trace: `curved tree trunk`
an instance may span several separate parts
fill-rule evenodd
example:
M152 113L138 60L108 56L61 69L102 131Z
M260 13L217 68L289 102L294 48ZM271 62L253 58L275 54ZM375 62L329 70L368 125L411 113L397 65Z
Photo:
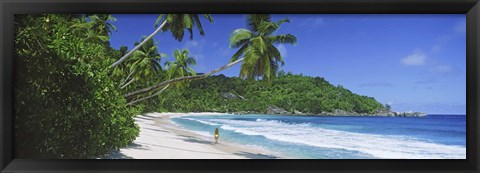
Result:
M132 82L133 82L134 78L133 78L129 81L130 78L136 70L135 68L134 70L132 70L125 80L121 85L121 89L123 89L124 88Z
M201 75L190 76L186 76L168 80L149 87L137 90L124 95L125 98L131 98L137 95L145 93L161 87L167 85L178 82L189 80L193 80L202 79L207 77L213 74L228 68L244 60L244 58L242 58L235 61L218 68L211 71L203 74Z
M147 37L140 43L131 50L117 61L110 66L112 68L113 68L120 64L124 61L132 54L142 46L150 39L160 31L161 31L163 27L164 27L167 22L165 19L162 24L151 34Z
M127 104L127 106L130 106L135 104L141 101L142 101L152 98L161 93L169 87L170 86L169 84L167 85L159 91L156 93L152 95L139 99L132 101Z
M132 78L131 80L126 83L122 86L121 85L121 89L124 89L125 88L133 82L135 81L135 78Z

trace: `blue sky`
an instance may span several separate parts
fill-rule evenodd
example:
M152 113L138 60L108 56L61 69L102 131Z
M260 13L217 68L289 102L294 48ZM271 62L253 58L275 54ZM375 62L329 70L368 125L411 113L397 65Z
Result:
M295 14L281 15L273 15L274 21L287 17L292 21L283 25L277 33L290 33L296 36L298 40L297 45L276 45L284 56L285 64L282 69L291 73L323 77L334 85L341 85L355 93L374 97L381 103L392 105L393 111L420 111L430 113L442 113L465 114L466 110L466 43L465 14L434 15L333 15L321 14L315 15ZM192 56L196 58L197 66L193 68L198 72L206 72L227 63L236 50L228 47L228 40L232 31L239 28L245 28L245 15L233 14L213 14L215 21L212 25L203 19L203 24L206 35L201 37L196 30L192 41L187 34L182 42L175 41L170 33L160 33L153 38L158 42L159 51L167 54L170 58L163 59L162 63L173 60L172 55L173 50L177 49L188 48ZM135 41L139 41L142 36L148 35L155 29L154 24L158 15L116 14L117 21L113 23L119 30L111 34L110 44L117 49L123 45L132 48ZM237 76L239 72L239 65L230 68L220 73L229 76Z

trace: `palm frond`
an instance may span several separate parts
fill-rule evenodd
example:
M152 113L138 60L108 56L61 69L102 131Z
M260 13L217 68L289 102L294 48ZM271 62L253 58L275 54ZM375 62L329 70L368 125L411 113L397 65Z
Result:
M192 29L193 27L193 19L192 19L190 14L182 14L182 18L181 23L182 21L183 27L184 27L188 29Z
M252 46L254 47L261 53L259 54L264 54L267 49L266 44L263 38L261 37L256 37L252 39L251 38Z
M259 26L262 21L270 21L270 15L266 14L249 14L251 15L247 15L247 25L251 31L255 32L259 32L258 31Z
M173 74L176 70L178 66L178 64L174 62L167 62L167 67L166 65L167 70L167 74Z
M268 46L268 50L267 54L270 60L274 60L270 63L274 63L276 64L280 63L283 67L284 63L284 61L282 56L280 52L275 46L271 45Z
M281 34L279 35L271 36L267 37L272 43L279 44L291 44L295 45L297 43L297 39L294 35L288 34Z
M187 67L188 75L191 76L192 76L197 74L193 68L189 67Z
M284 18L276 22L277 25L282 25L284 23L290 23L290 22L289 18Z
M180 59L182 52L181 54L180 50L174 50L173 55L176 60L178 60L179 57Z
M160 14L157 18L155 23L154 26L155 28L159 26L160 23L163 19L165 15L164 14Z
M138 50L134 52L133 57L138 58L142 58L146 56L145 52L141 51L142 50Z
M164 63L165 69L168 69L166 70L170 69L171 65L175 63L176 62L168 61Z
M198 14L166 14L164 20L167 22L162 29L163 32L169 31L176 40L181 42L183 39L186 30L188 31L190 35L190 39L193 39L193 29L195 25L199 31L200 35L205 35L205 33L203 27L199 18ZM213 18L209 15L208 14L204 14L204 16L208 21L212 23L213 22ZM158 26L163 17L161 14L157 19L155 26Z
M200 35L204 36L205 34L205 33L202 26L200 19L198 15L192 15L192 20L193 18L194 23L197 27L197 28L199 31Z
M230 62L234 62L234 61L238 60L238 58L244 54L245 50L249 45L248 44L244 44L238 51L237 49L237 52L231 57Z
M237 29L233 31L229 40L230 42L230 47L233 48L237 48L242 45L249 41L253 36L253 34L250 30L244 29Z
M187 57L186 63L189 65L196 66L196 61L194 57L189 57L188 59Z
M210 23L214 23L214 21L213 17L209 14L203 14L204 18L208 20Z
M269 22L263 21L259 24L258 29L258 31L259 35L266 36L270 35L276 31L276 29L277 31L279 27L280 26L273 22Z
M107 25L108 27L106 28L110 30L109 32L111 33L111 30L112 29L115 31L117 31L117 28L112 24L108 23ZM110 28L111 28L111 29L110 29Z

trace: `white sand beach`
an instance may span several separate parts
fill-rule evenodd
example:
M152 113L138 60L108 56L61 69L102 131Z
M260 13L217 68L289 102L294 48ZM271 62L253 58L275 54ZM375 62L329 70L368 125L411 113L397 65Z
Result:
M149 113L142 115L138 115L135 119L140 128L140 134L132 144L113 153L107 156L106 159L265 159L280 158L271 152L250 148L232 143L225 142L221 140L221 136L218 144L214 144L213 131L211 139L205 138L198 134L181 128L170 121L170 116L217 115L221 114L224 115L227 113Z

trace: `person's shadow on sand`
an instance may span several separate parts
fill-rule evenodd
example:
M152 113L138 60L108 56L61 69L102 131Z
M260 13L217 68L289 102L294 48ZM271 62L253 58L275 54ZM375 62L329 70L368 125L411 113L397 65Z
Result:
M182 140L187 142L191 142L205 144L211 144L211 145L215 143L205 140L203 140L196 138L188 136L180 135L183 138L179 138Z

